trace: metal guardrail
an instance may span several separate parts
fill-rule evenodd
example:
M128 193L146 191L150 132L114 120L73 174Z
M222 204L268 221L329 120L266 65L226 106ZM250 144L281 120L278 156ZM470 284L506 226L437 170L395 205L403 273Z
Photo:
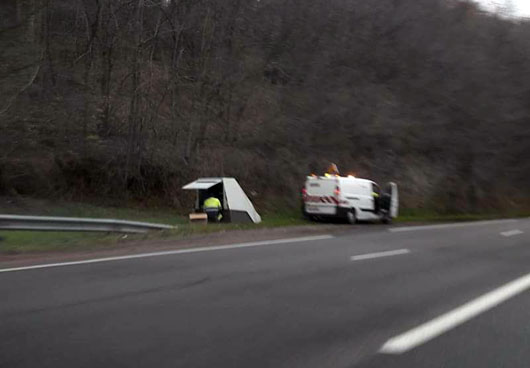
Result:
M152 230L165 230L174 229L175 227L170 225L122 220L110 219L83 218L63 217L28 216L12 215L0 215L0 230L23 230L46 231L79 231L102 232L139 233L145 233Z

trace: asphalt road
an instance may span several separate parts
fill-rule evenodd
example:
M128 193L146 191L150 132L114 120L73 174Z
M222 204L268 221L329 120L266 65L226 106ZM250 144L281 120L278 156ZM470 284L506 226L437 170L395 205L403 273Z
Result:
M528 219L415 228L392 229L374 226L368 231L358 231L360 224L340 236L301 239L270 244L258 243L209 250L204 249L90 263L0 272L0 367L216 367L404 367L528 367L530 360L530 224Z

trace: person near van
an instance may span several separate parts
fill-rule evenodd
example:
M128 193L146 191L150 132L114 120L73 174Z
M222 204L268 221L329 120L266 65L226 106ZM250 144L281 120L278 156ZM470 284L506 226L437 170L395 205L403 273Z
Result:
M380 194L373 190L372 195L374 202L374 209L375 213L379 212L380 206Z
M222 208L221 201L217 198L212 196L212 197L207 198L204 202L203 207L204 211L207 215L209 221L215 221L217 222L221 220L223 216L221 212Z

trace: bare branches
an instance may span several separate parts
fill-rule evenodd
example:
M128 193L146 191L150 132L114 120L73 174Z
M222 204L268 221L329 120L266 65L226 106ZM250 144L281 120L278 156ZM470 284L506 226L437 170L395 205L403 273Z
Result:
M0 68L0 78L8 82L0 115L11 120L1 122L17 132L17 122L30 121L38 127L17 134L26 145L50 151L72 151L81 162L99 163L109 171L103 174L90 166L83 188L103 188L110 193L174 194L180 180L200 172L210 175L237 173L259 192L284 195L297 188L297 178L329 159L364 176L401 181L405 203L444 209L448 197L454 198L459 209L472 210L484 205L502 187L526 196L522 182L530 180L529 168L520 157L528 151L527 135L530 112L530 23L514 22L478 11L473 6L439 0L379 0L377 4L359 0L266 0L77 0L68 2L47 2L48 18L35 17L34 29L39 37L38 55L44 50L37 65L30 45L1 47L2 60L9 60L14 49L22 61ZM286 179L267 188L258 186L279 176ZM22 0L40 9L45 0ZM0 33L18 32L16 21ZM28 110L13 101L27 99Z
M40 71L41 65L41 63L39 62L29 80L15 95L11 97L11 98L6 104L0 111L0 116L1 116L7 112L11 107L18 97L20 95L28 89L35 81Z

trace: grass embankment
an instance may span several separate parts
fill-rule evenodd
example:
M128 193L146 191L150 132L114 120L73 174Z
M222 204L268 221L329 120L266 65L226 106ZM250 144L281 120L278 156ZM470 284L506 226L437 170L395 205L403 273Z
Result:
M58 216L91 218L107 218L168 224L176 226L175 230L149 233L145 234L130 234L78 232L34 231L0 231L0 254L13 254L35 252L73 250L82 250L104 248L110 248L126 241L137 240L180 238L192 235L237 230L299 225L308 224L296 211L277 211L264 213L262 223L256 224L189 224L187 217L166 208L148 209L109 207L75 203L52 203L45 201L33 201L27 199L17 205L6 205L0 202L0 213L51 216Z
M464 213L456 214L438 213L433 211L422 209L401 209L398 218L393 221L396 223L429 222L452 222L469 221L492 220L502 218L511 218L530 217L530 211L487 212L479 213Z
M82 250L102 248L110 248L126 241L137 240L181 238L190 235L237 230L312 224L303 218L298 210L289 210L273 208L262 213L263 222L259 224L211 224L207 225L199 224L189 224L186 217L166 208L158 209L146 209L109 207L75 203L52 203L45 201L39 201L25 200L22 205L14 206L0 206L0 212L14 214L25 214L55 216L88 217L122 219L170 224L177 226L175 230L145 234L128 234L71 232L0 231L0 254L11 254L35 252L73 250ZM493 219L501 217L516 217L529 216L530 213L506 213L460 214L455 215L447 214L441 214L424 210L404 209L395 223L469 221Z

